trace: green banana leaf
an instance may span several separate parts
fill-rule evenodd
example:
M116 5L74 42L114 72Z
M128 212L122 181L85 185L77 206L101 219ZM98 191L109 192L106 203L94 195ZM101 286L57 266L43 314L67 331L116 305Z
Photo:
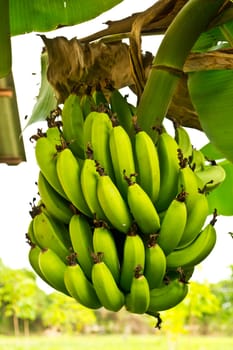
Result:
M231 17L233 14L233 9L231 9L231 16L227 17L227 10L225 14L226 20L226 21L220 23L214 27L202 33L196 42L192 49L193 52L205 52L211 50L215 50L233 46L233 21ZM223 18L222 16L222 22L223 20L224 16Z
M209 142L209 143L205 145L201 148L201 152L204 154L207 159L212 160L219 160L224 159L224 157L221 152L217 149L216 148L213 144Z
M188 77L188 86L189 92L193 105L197 112L203 130L210 141L223 156L230 161L233 162L233 124L232 120L233 110L233 70L211 70L209 71L202 71L190 73Z
M110 9L123 1L121 0L100 0L96 1L92 0L68 0L70 1L53 0L49 1L45 0L30 1L32 0L0 0L0 13L1 17L0 24L0 50L1 54L0 67L0 78L9 74L11 67L11 51L10 36L13 36L33 32L46 32L54 30L62 26L72 26L86 21L96 17L102 13Z
M57 99L56 99L54 90L47 80L47 74L48 56L46 52L41 53L41 83L38 97L36 103L33 108L32 113L24 129L30 125L37 122L41 121L45 121L48 116L49 116L51 111L55 109L57 106Z
M38 32L45 32L50 31L62 26L70 26L81 23L96 17L102 13L108 10L121 2L123 0L100 0L96 1L92 0L71 0L67 1L49 0L51 1L43 0L32 1L30 0L10 0L10 14L11 36L15 35L27 33L35 31Z
M230 45L226 41L226 40L219 27L215 27L210 30L202 33L194 45L192 49L192 52L205 52L207 51L219 49Z

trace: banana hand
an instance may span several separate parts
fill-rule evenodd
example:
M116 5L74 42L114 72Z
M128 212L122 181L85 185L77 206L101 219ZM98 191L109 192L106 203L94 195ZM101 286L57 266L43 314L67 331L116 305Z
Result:
M214 217L211 221L201 232L192 243L188 245L182 249L177 249L170 253L167 257L167 267L173 269L179 267L184 267L195 266L202 262L206 257L210 254L214 247L216 242L216 231L214 227L215 220L215 214Z

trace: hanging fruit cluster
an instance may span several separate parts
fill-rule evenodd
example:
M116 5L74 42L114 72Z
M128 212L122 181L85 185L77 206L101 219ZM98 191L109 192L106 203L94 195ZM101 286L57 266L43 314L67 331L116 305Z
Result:
M131 313L155 315L159 321L159 312L173 307L182 301L188 293L188 282L196 266L208 256L215 245L216 239L215 223L217 213L214 211L212 220L206 224L206 220L209 213L207 194L223 181L225 174L221 166L212 162L207 162L201 152L193 148L186 130L181 126L174 124L174 137L162 127L153 131L159 134L156 143L137 124L134 107L130 105L118 90L113 90L108 103L101 91L96 90L93 94L80 97L72 93L66 100L62 110L53 111L48 119L48 127L46 131L39 130L32 138L35 142L35 156L40 169L38 179L39 202L32 205L30 222L27 237L31 247L29 251L29 260L36 273L52 287L74 298L84 306L94 309L102 307L116 312L124 306Z

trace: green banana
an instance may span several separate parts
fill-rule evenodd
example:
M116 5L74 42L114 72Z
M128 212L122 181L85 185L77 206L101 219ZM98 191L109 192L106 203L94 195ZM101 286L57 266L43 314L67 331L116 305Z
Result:
M81 186L80 179L81 169L80 165L78 161L69 148L64 148L58 153L56 166L58 177L64 191L72 204L82 213L92 218L92 214L84 198Z
M41 171L39 171L38 182L37 181L38 186L39 194L42 201L45 206L48 213L56 219L66 224L68 224L72 215L73 215L71 207L71 203L67 201L64 197L61 197L59 193L54 190L54 189L49 183L44 176Z
M185 282L178 280L180 279L174 279L176 280L172 280L169 284L165 284L161 287L153 289L150 292L150 301L149 306L147 312L148 314L152 314L156 312L161 311L167 310L174 307L180 303L186 296L188 292L188 284Z
M105 171L111 178L114 182L114 174L109 145L110 134L113 127L112 122L107 113L99 112L91 112L87 117L84 123L84 146L86 151L90 147L93 153L93 159L97 161L105 170Z
M185 227L183 233L179 242L177 248L181 248L192 242L197 236L201 230L204 224L209 213L209 208L208 201L206 197L206 193L198 192L191 197L191 194L187 196L186 204L187 206L187 219ZM192 204L192 208L189 204L188 206L189 201L190 200Z
M152 289L160 286L165 276L166 270L166 257L162 249L158 243L157 244L157 239L156 235L151 235L147 243L146 242L145 253L145 265L144 274L148 282L150 289Z
M149 285L147 279L143 274L141 271L141 266L139 265L137 266L136 266L134 274L130 288L130 292L126 295L125 300L125 306L127 310L133 313L142 314L146 312L149 306L150 300L150 290Z
M166 271L166 275L164 279L164 281L168 281L169 282L172 280L176 279L180 279L185 282L187 283L191 278L194 272L195 268L195 266L189 266L187 267L179 267L175 269L169 269Z
M28 253L28 259L31 266L34 271L42 280L48 284L49 284L48 280L46 279L41 270L39 264L39 255L41 251L41 248L38 246L32 243Z
M80 104L84 118L85 120L86 118L91 111L92 113L95 104L94 100L92 96L92 95L87 92L83 95L82 95L80 100Z
M160 188L159 195L157 201L155 205L158 211L159 212L163 211L167 209L170 203L175 197L177 193L176 188L177 190L178 175L179 171L178 152L179 147L177 143L171 135L166 132L162 132L158 137L157 146L160 168Z
M92 282L97 295L103 307L111 311L115 311L116 312L120 310L123 306L125 301L125 297L122 291L118 287L114 278L110 270L107 266L102 260L102 253L93 255L94 263L92 270Z
M131 138L133 134L132 115L132 110L130 106L127 101L126 97L123 97L123 96L118 89L113 88L111 91L110 98L110 102L111 110L116 116L119 123L126 131Z
M175 133L175 139L179 147L182 151L184 158L186 158L188 160L192 157L193 149L193 148L190 137L188 132L184 127L179 124L175 122L174 121Z
M63 126L62 128L64 136L68 144L74 155L84 160L84 156L83 131L84 118L80 102L80 97L73 93L72 93L65 99L62 111L62 122Z
M66 261L66 258L69 253L69 249L71 245L69 238L69 233L65 225L51 217L42 209L41 209L39 213L33 218L33 230L35 239L40 248L44 249L49 248L53 250L63 261Z
M37 244L34 233L33 228L33 218L32 218L29 223L26 235L26 238L29 243L31 243L35 245L37 245Z
M54 144L55 148L58 144L59 147L61 145L64 139L64 136L61 128L62 124L62 122L58 120L55 119L58 118L60 114L60 110L58 107L56 110L52 111L48 117L46 119L48 128L44 134L49 140L50 142ZM43 133L40 129L40 132L38 129L40 135L41 132Z
M74 253L68 257L68 264L66 267L64 274L64 281L66 288L71 296L84 306L91 309L97 309L102 306L97 296L94 288L92 284L88 279L83 271L81 267L76 261L76 257Z
M127 197L128 187L124 177L124 172L129 175L135 174L135 168L133 150L130 138L129 136L122 126L118 125L112 128L110 135L109 141L109 145L115 177L117 186L123 197L125 200Z
M182 191L186 192L187 194L186 200L188 207L192 207L192 199L195 194L198 193L199 189L199 183L200 185L198 178L196 174L186 161L183 164L183 160L182 158L180 165L180 167L178 175L178 194Z
M98 83L95 89L94 89L92 93L92 97L96 106L104 108L104 107L108 107L109 104L107 98L106 98L100 85Z
M144 244L141 237L133 231L127 234L125 240L123 250L123 256L121 265L120 282L120 288L126 292L129 292L133 277L136 266L140 265L142 273L144 271L145 261L145 251Z
M39 258L39 266L42 273L49 284L51 286L55 289L69 296L70 296L69 292L68 292L64 283L64 274L66 267L66 265L53 250L48 248L49 249L43 249L40 251Z
M186 193L182 191L171 202L162 219L161 226L159 232L158 239L157 237L157 242L162 249L165 255L167 255L175 249L179 243L183 234L186 225L187 219L187 211L185 201L186 197Z
M77 258L78 262L86 275L90 280L91 276L91 272L93 264L93 260L91 255L93 252L93 248L92 231L91 227L89 223L85 217L79 214L74 214L71 219L69 225L70 238L74 252L77 253Z
M135 162L136 166L137 180L138 183L149 196L154 204L155 204L158 197L160 186L160 169L157 149L150 136L144 131L137 128L134 143Z
M204 191L199 188L199 182L196 174L190 167L186 161L183 162L182 154L179 154L180 162L180 166L178 180L178 191L183 190L187 195L185 201L186 206L187 210L187 218L185 228L179 243L178 246L180 247L184 246L193 240L198 235L204 224L207 216L209 212L208 203L206 196Z
M107 219L100 205L97 195L97 185L98 177L100 176L98 172L96 170L96 161L90 158L86 158L83 163L82 165L80 178L83 195L86 202L93 216L97 219L107 221ZM89 153L92 154L91 150L89 148Z
M195 171L195 173L200 180L200 186L201 188L205 187L206 191L211 191L221 184L225 179L226 174L224 169L220 164L214 163L204 167L204 169L197 171Z
M118 189L109 176L105 174L102 168L97 164L97 171L99 172L100 176L97 183L97 194L99 202L104 213L108 220L114 228L121 232L126 233L128 232L132 224L133 220L128 207L126 203L120 193Z
M202 262L210 253L213 249L215 245L216 241L216 231L214 226L216 219L215 220L216 213L210 223L208 223L195 239L195 240L188 245L182 249L175 250L168 255L166 259L168 268L173 269L179 267L184 267L195 266Z
M206 160L204 155L201 150L197 150L196 148L193 148L192 155L190 158L190 167L195 171L200 171L204 169L205 167Z
M52 128L47 130L47 133L53 129L52 131L56 131L57 137L57 141L53 142L48 136L42 135L37 139L35 147L35 155L37 163L41 171L51 186L63 197L67 199L67 197L62 187L58 178L56 167L57 161L57 152L56 145L61 146L61 137L60 132L58 128Z
M87 150L89 146L90 147L91 147L92 131L92 124L94 119L98 116L99 112L95 111L91 111L86 117L84 121L83 130L84 148L84 150Z
M152 202L150 198L140 185L133 181L131 177L129 178L125 175L125 179L128 186L127 199L128 204L131 212L134 218L136 223L140 229L142 233L147 234L152 234L157 232L160 228L160 219L156 209Z
M103 223L99 222L100 223L97 222L93 232L93 243L94 251L95 253L102 252L103 254L103 262L107 265L111 272L117 284L119 283L120 273L120 264L118 256L117 248L114 237L112 233L108 227Z

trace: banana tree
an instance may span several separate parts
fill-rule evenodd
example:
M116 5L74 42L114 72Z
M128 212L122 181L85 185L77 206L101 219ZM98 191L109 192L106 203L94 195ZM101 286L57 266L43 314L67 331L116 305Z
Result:
M115 80L117 89L128 85L137 96L137 115L139 126L155 139L157 133L151 130L161 125L166 118L176 119L180 124L200 130L206 134L211 143L202 150L209 159L221 159L227 175L225 182L210 197L213 207L217 201L220 214L233 215L233 208L231 199L233 194L231 177L233 177L233 141L231 136L233 125L231 117L233 85L232 78L233 6L230 0L160 0L142 13L136 13L119 21L108 21L106 29L85 38L68 40L62 37L48 38L43 34L41 38L45 44L46 52L42 54L42 83L39 96L29 123L44 119L58 103L62 103L78 82L83 81L85 71L85 79L95 78L92 64L81 66L81 62L86 62L96 52L95 62L108 53L107 61L112 63L110 68L99 65L98 75L106 79ZM112 0L95 2L91 1L51 1L49 4L43 0L32 2L25 0L18 2L1 0L0 5L1 13L5 13L0 25L2 59L0 63L0 76L5 76L11 72L11 59L10 36L36 31L43 33L65 26L70 26L95 18L100 14L121 2ZM164 34L163 39L157 54L149 53L143 54L140 49L141 37L148 34L153 35ZM119 69L124 66L124 77L119 75ZM129 40L129 46L121 41L126 36ZM61 60L67 66L61 68ZM71 57L77 57L75 62ZM116 52L122 53L117 57Z

